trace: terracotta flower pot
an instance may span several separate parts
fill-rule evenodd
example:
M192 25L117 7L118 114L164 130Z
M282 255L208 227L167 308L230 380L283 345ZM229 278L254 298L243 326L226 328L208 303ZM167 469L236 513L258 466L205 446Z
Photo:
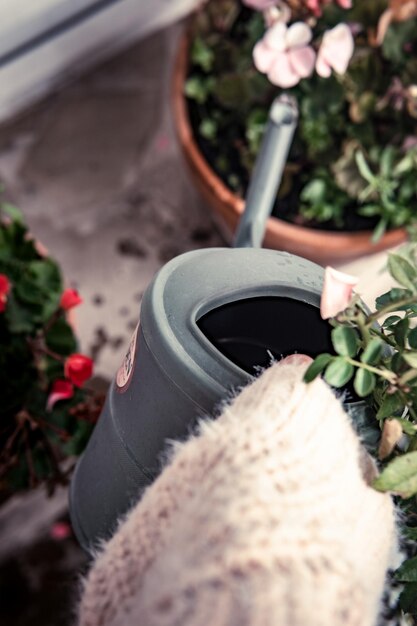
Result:
M389 231L376 243L371 242L372 231L347 232L327 231L316 229L311 229L286 222L272 216L268 221L264 244L268 248L288 251L312 260L320 264L339 263L361 256L377 252L398 245L406 240L407 234L403 227ZM234 232L244 207L244 200L229 189L215 172L202 154L195 140L192 127L189 119L187 103L184 94L184 85L187 75L189 42L185 35L181 40L174 68L173 85L173 113L179 141L195 182L215 214L226 227L230 233Z

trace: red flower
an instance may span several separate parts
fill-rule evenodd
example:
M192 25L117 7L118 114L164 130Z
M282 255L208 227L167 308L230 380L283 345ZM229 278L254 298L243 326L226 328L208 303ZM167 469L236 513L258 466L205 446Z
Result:
M62 293L60 301L60 307L64 310L68 310L82 303L83 301L79 294L77 290L68 288Z
M70 399L74 395L74 391L73 384L69 381L61 379L57 379L53 384L47 402L47 410L51 411L56 402L62 400L66 399Z
M64 368L65 376L76 386L81 387L85 381L91 377L93 372L93 360L85 355L74 353L66 359Z
M3 312L5 310L7 301L7 297L11 287L10 282L8 278L5 274L0 274L0 312Z

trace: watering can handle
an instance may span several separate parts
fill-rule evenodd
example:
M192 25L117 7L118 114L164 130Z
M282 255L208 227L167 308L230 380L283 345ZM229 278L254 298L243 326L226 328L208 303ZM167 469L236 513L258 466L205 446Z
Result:
M267 127L256 162L252 179L249 186L245 207L236 232L234 243L234 247L261 247L264 236L266 222L271 212L282 177L284 169L298 119L298 109L295 99L287 95L282 95L275 99L270 109Z

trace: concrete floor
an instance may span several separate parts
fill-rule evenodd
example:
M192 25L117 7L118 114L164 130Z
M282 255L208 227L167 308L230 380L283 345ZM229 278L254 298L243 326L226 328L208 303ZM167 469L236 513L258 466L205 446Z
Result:
M170 116L171 70L181 26L176 26L152 36L56 94L19 119L0 130L0 178L6 186L8 197L24 211L33 232L61 264L68 285L77 286L85 302L77 311L77 326L82 351L95 355L97 373L111 379L118 367L138 319L141 296L152 277L162 264L179 253L195 248L225 244L211 223L208 212L190 182L176 142Z

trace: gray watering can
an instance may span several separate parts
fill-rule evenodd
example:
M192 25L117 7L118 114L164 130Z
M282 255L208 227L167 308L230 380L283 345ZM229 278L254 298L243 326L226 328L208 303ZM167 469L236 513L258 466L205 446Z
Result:
M168 440L186 438L198 417L213 414L220 402L249 382L259 369L269 365L272 359L299 352L313 356L331 349L329 325L320 318L319 307L323 276L322 268L308 261L290 254L261 248L266 222L274 202L297 122L297 107L289 97L280 97L271 106L269 121L248 193L246 207L237 231L234 248L203 249L186 253L172 260L160 270L144 294L139 325L134 334L124 362L111 385L104 408L86 449L77 466L70 488L70 508L73 527L82 546L88 551L101 539L110 537L119 519L138 498L142 490L154 480L161 468L161 455Z

